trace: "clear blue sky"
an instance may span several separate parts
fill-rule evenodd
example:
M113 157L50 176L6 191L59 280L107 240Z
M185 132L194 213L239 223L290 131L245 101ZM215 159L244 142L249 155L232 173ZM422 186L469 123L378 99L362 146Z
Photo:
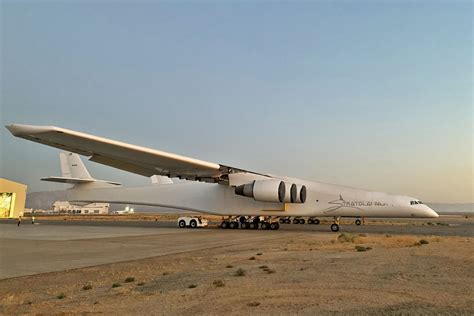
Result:
M415 196L430 202L473 202L473 197L473 5L471 1L313 2L300 3L242 2L75 2L1 1L1 123L54 125L247 169ZM0 176L28 184L30 191L54 189L59 186L40 182L39 177L59 174L58 150L11 137L5 128L0 129ZM89 162L88 166L95 176L134 185L148 183L148 179Z

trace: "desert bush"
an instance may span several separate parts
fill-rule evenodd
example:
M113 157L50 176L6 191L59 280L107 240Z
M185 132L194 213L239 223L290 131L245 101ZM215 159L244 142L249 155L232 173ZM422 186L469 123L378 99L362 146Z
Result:
M246 271L244 269L240 268L236 271L235 276L244 276L246 275Z
M361 246L357 245L359 246L355 246L355 250L359 252L362 252L367 251L373 249L370 247Z
M421 243L419 242L415 242L415 244L414 242L412 246L421 246Z
M338 241L342 243L347 242L354 242L355 236L350 235L352 234L345 233L341 233L337 238Z
M272 269L268 269L265 271L269 274L272 274L276 272L276 271Z
M119 283L113 283L112 286L112 288L116 288L121 286L121 284Z
M255 255L261 256L263 254L260 252Z
M140 282L136 284L138 285L136 286L142 286L146 284L144 282Z
M258 267L261 269L265 269L269 267L266 265L262 265Z
M418 242L422 245L429 244L429 241L425 240L426 239L422 239Z
M163 272L163 273L161 274L165 276L169 274L169 272Z
M92 285L88 284L86 286L85 284L82 288L82 290L88 290L92 289Z
M233 268L233 265L227 265L226 268Z
M253 256L248 259L250 260L255 260L257 259Z
M188 285L188 288L195 288L198 286L195 284L192 284Z
M61 293L57 295L57 299L63 299L67 296L63 293Z
M260 305L260 302L250 302L246 304L248 305L246 306L255 307Z
M133 277L127 277L124 282L126 283L130 283L135 281L135 278Z
M225 285L225 283L221 280L215 280L213 281L213 285L215 285L217 287L224 287Z

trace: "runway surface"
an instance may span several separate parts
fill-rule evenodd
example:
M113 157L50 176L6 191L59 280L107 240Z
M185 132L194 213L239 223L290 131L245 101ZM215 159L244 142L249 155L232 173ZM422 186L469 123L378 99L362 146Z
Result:
M308 234L336 234L329 231L329 225L303 225L285 224L277 231L245 230L225 230L212 227L204 229L179 229L174 222L134 221L54 221L41 220L35 225L24 221L18 228L14 221L0 221L0 279L57 271L131 260L234 245L250 244L254 242L275 239L286 239ZM381 223L362 226L346 225L341 226L341 232L385 234L397 234L474 237L474 220L461 217L440 217L428 225L426 220L385 221Z

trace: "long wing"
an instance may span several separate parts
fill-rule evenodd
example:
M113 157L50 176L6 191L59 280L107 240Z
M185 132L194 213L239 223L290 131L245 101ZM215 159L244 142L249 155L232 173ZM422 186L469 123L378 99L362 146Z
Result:
M160 175L192 180L221 183L228 183L228 174L238 172L250 172L226 166L148 148L125 143L53 126L38 126L14 124L5 127L15 136L89 157L89 160L133 173L149 177L155 175Z

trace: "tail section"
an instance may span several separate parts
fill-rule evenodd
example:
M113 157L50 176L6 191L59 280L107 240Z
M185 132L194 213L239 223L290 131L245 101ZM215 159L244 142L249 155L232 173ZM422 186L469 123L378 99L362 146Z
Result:
M70 152L61 152L60 155L61 177L49 177L40 179L43 181L55 182L72 184L76 185L74 187L78 185L91 184L91 183L95 184L94 187L108 187L112 185L122 185L116 182L96 179L92 178L90 174L82 161L78 155Z

